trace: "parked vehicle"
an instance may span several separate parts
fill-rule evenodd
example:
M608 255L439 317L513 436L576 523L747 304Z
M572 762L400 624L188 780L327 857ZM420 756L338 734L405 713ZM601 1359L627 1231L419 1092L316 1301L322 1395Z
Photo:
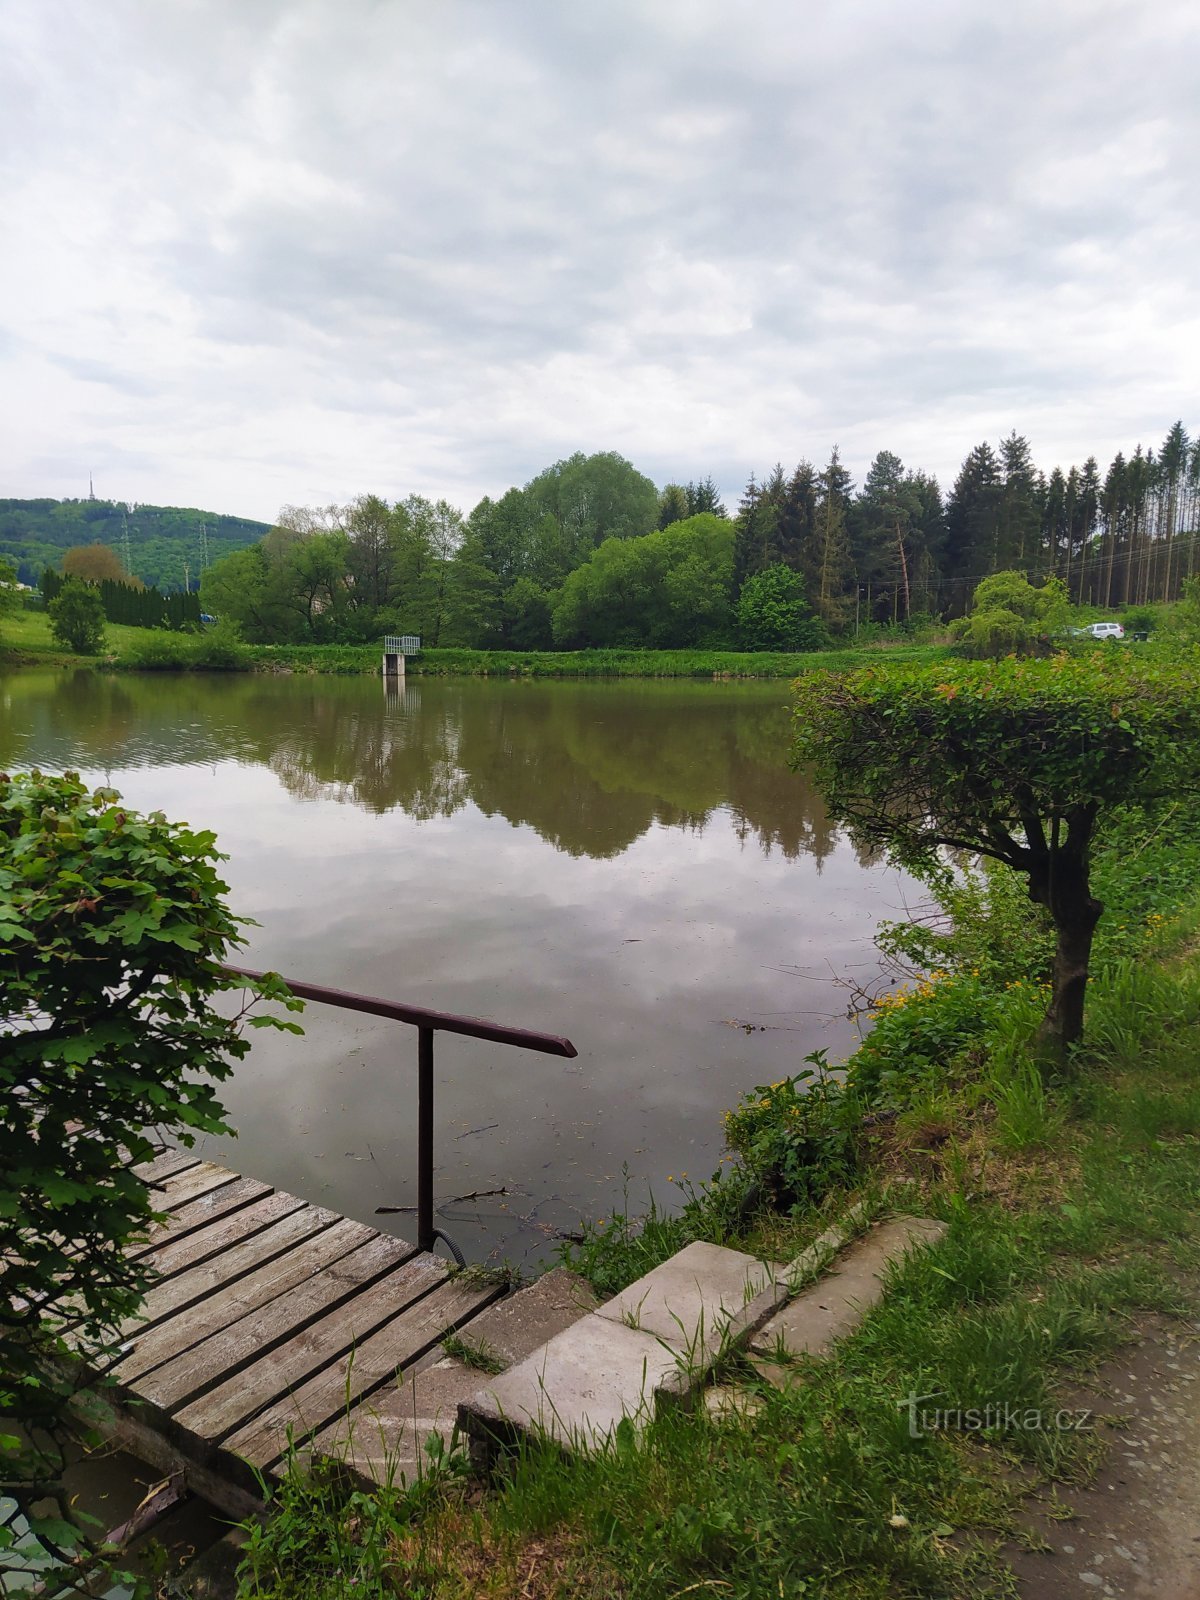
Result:
M1124 627L1119 622L1092 622L1084 631L1086 635L1096 639L1122 640L1125 635Z

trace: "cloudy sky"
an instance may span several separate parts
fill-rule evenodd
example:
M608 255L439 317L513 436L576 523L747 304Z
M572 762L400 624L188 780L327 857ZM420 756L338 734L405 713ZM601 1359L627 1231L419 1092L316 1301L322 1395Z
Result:
M968 448L1018 428L1046 468L1160 439L1175 418L1198 425L1200 234L1200 8L1191 0L904 0L158 0L3 0L0 24L0 495L86 495L89 469L102 496L273 517L281 504L344 501L359 493L443 495L466 507L575 450L619 449L659 483L712 473L732 500L750 470L826 457L835 442L858 480L879 447L951 480Z

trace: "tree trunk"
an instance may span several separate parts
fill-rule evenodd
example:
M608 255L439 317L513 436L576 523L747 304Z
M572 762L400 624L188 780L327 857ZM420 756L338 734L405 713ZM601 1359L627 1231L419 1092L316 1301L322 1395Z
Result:
M1090 845L1095 821L1095 806L1079 806L1052 821L1048 840L1039 823L1027 829L1031 852L1029 897L1048 909L1056 931L1056 950L1053 964L1050 1002L1039 1031L1039 1042L1062 1061L1083 1035L1085 994L1094 932L1104 906L1090 894L1089 878Z
M1070 923L1057 925L1057 944L1053 967L1051 1000L1039 1031L1039 1039L1061 1057L1083 1037L1084 1003L1094 931L1103 909L1100 903L1089 898L1085 914Z

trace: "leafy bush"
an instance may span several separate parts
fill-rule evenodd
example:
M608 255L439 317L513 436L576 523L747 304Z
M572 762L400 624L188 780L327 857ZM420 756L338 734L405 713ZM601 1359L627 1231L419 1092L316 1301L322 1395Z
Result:
M153 1155L155 1128L187 1145L196 1134L227 1131L214 1086L249 1049L240 1028L256 996L300 1007L277 978L249 985L220 966L228 948L244 942L224 902L213 836L124 808L113 789L87 790L75 774L53 777L0 775L0 1307L0 1408L27 1434L56 1426L63 1402L61 1319L71 1317L75 1349L100 1346L138 1307L151 1271L126 1253L155 1217L153 1195L133 1167ZM230 1016L217 1011L213 999L238 988L249 993ZM0 1435L0 1463L18 1452L16 1434ZM297 1028L273 1016L255 1016L249 1025ZM45 1478L55 1463L33 1463L34 1476Z
M130 641L121 654L121 664L139 670L181 670L191 665L193 657L193 641L184 635L166 630L150 630Z
M795 570L783 564L777 564L748 578L741 589L737 604L738 641L748 650L784 650L801 651L818 650L828 645L828 636L821 620L813 615L808 602L803 579Z
M776 1205L785 1210L819 1197L833 1185L847 1182L857 1167L855 1139L861 1116L857 1095L828 1074L824 1051L817 1051L805 1059L810 1065L783 1080L751 1090L725 1118L726 1143L738 1154L751 1178L758 1181Z
M970 973L998 985L1022 979L1041 981L1051 973L1054 951L1053 928L1044 908L1031 901L1023 880L998 861L983 858L967 861L956 869L939 867L923 877L933 899L933 910L920 920L881 923L875 943L888 958L920 972L947 971Z
M52 634L58 643L79 654L91 655L100 653L104 642L104 610L99 591L93 586L76 579L67 579L58 595L48 606Z
M900 988L875 1003L872 1031L848 1062L848 1081L866 1103L874 1107L902 1107L916 1090L942 1086L967 1069L971 1053L981 1048L990 1029L998 1022L1003 997L975 972L954 976L939 972L910 987Z
M980 582L973 595L970 614L952 624L952 631L961 643L964 653L976 659L995 659L1006 655L1035 653L1049 649L1049 634L1065 622L1069 608L1069 597L1062 581L1051 577L1039 588L1034 588L1022 572L1007 571L994 574Z

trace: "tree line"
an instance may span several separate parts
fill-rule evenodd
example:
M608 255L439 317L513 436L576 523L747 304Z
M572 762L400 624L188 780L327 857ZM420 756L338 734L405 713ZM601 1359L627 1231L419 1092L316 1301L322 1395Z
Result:
M197 588L202 570L235 550L264 537L270 525L250 519L185 508L96 499L0 498L0 559L6 559L16 568L19 581L34 586L46 566L60 567L65 550L99 541L119 554L130 573L166 593Z
M179 628L199 625L201 615L199 595L195 592L176 591L164 594L126 571L116 553L99 543L68 550L64 555L62 573L49 566L41 575L39 586L47 606L60 599L65 585L82 584L97 595L104 622L142 628Z
M369 493L346 506L286 507L265 539L212 565L201 581L204 610L234 619L253 642L356 641L388 632L418 633L428 645L537 649L640 645L804 649L865 626L962 616L979 581L999 571L1022 570L1035 582L1060 578L1072 602L1112 608L1173 600L1196 570L1200 524L1200 446L1177 421L1160 447L1118 454L1102 478L1096 459L1046 474L1034 464L1029 440L1014 432L995 447L985 441L970 451L947 496L935 477L880 450L857 489L835 446L823 468L803 459L789 474L780 463L761 478L752 475L731 517L711 477L658 488L618 453L574 454L496 499L486 497L467 515L449 503L414 495L393 502Z

